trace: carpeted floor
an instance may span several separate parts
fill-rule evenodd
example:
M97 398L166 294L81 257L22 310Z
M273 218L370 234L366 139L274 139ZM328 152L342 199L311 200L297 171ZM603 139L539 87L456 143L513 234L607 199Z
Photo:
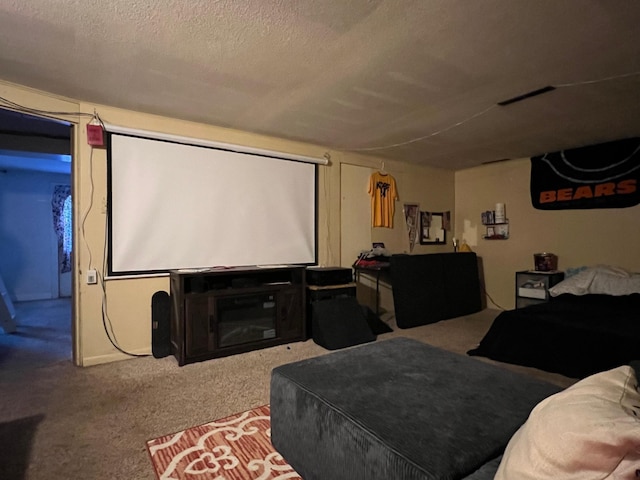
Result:
M18 479L25 478L24 475L28 468L31 457L31 450L33 438L40 422L44 419L44 415L40 414L35 416L21 418L11 421L0 423L0 443L2 451L2 457L3 461L0 465L0 478L7 479Z
M147 448L158 479L169 478L177 480L214 480L222 477L226 480L244 480L252 478L269 479L300 479L301 477L290 467L273 447L270 440L270 410L268 404L241 413L148 441Z
M388 333L393 331L391 327L383 321L369 307L363 306L362 308L368 325L371 331L375 335L381 335L385 333Z
M20 451L0 448L0 478L34 480L81 479L109 479L154 480L155 476L146 447L147 440L180 431L269 403L269 387L270 373L275 366L324 354L330 353L309 340L180 367L172 356L157 360L152 357L139 358L85 368L74 367L70 360L22 368L11 361L8 369L0 358L0 424L5 424L5 432L22 431L23 438L15 437ZM397 328L392 317L382 318L395 330L378 336L379 341L402 335L463 354L479 342L498 311L485 310L476 314L405 330ZM507 368L566 386L575 380L525 367L503 365ZM10 465L23 471L13 477L5 475Z
M71 335L71 298L66 298L15 303L17 331L11 334L5 334L0 328L0 366L3 370L17 372L39 368L58 362L68 361L72 358L71 349L72 340Z

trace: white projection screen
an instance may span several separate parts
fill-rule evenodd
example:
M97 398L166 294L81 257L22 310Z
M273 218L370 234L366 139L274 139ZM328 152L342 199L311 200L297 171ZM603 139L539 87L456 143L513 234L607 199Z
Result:
M126 135L110 133L108 151L108 275L130 275L165 272L175 269L293 264L315 264L317 259L316 206L316 164Z

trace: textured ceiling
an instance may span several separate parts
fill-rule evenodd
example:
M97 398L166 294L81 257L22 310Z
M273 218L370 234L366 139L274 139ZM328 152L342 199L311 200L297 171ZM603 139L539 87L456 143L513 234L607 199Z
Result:
M390 159L454 169L507 158L516 158L640 135L640 1L630 0L346 0L109 0L5 0L0 3L0 79L82 100L313 143L328 149L357 151ZM552 92L501 108L495 103L550 85L560 87Z

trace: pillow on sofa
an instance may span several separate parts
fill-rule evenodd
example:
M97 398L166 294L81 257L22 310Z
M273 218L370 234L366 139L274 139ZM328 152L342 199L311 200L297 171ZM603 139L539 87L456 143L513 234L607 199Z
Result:
M533 410L528 419L513 436L508 444L496 475L495 480L570 480L636 478L636 470L640 465L640 396L636 374L631 366L623 366L590 376L539 403Z
M566 293L574 295L597 294L602 294L618 296L623 295L628 295L634 293L640 293L640 275L631 273L619 267L615 267L603 265L586 268L560 282L549 289L550 296L555 296Z

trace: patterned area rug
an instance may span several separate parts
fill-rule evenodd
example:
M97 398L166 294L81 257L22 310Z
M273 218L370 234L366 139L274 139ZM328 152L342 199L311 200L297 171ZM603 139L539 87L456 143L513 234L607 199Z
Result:
M274 449L270 440L270 407L266 405L248 411L148 441L147 446L158 480L219 480L276 479L280 480L301 478Z

